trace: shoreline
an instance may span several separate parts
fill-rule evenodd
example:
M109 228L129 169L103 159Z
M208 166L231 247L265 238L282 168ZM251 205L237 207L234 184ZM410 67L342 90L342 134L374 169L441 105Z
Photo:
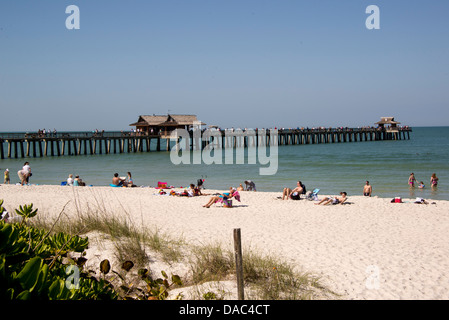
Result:
M241 202L234 201L234 208L226 208L216 204L209 208L202 208L210 196L188 197L160 196L154 194L159 190L151 188L76 187L72 188L48 185L30 186L1 185L0 198L4 200L4 206L10 213L20 205L33 203L39 210L38 216L51 218L57 216L65 204L70 201L64 212L67 217L76 216L78 211L99 208L112 215L125 215L137 225L153 226L162 232L178 237L182 236L188 244L210 244L219 243L232 246L232 230L240 227L242 234L242 245L246 248L277 256L301 270L320 276L329 289L341 295L341 299L355 300L402 299L447 299L449 259L446 254L449 250L449 200L428 200L436 204L414 204L412 199L403 199L410 202L390 203L390 199L349 195L346 205L314 205L314 201L302 200L281 200L282 192L241 191ZM205 189L208 194L223 191ZM318 194L320 200L327 195Z

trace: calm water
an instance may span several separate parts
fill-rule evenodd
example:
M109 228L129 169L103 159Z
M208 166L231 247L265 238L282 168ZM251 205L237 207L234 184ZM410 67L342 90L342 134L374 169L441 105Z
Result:
M272 176L259 176L260 164L250 165L245 158L245 164L221 165L207 165L203 164L177 165L172 164L169 152L155 152L143 153L54 157L0 160L0 167L2 172L9 167L13 184L18 182L17 172L27 159L30 163L33 173L31 184L59 184L67 179L68 174L77 174L91 186L110 185L113 173L117 172L124 177L127 171L132 172L135 184L146 186L155 186L159 180L177 187L195 183L198 178L204 177L206 188L225 189L231 186L237 186L246 179L254 180L259 191L282 191L283 187L295 187L298 178L306 185L308 190L320 188L320 194L337 194L341 191L346 191L350 195L360 195L365 181L369 180L374 190L374 194L381 197L392 198L396 196L409 197L418 197L449 200L449 127L414 127L410 140L388 141L378 141L309 145L279 146L279 164L277 174ZM418 181L424 181L426 188L410 190L406 181L412 171ZM429 185L430 175L435 172L440 179L437 191L431 190Z

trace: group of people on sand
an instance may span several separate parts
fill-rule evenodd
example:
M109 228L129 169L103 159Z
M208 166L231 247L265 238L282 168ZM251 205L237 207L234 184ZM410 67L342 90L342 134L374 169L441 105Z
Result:
M282 200L299 200L301 199L301 195L305 195L306 193L306 187L301 181L297 181L297 186L293 189L289 188L285 188L283 189ZM315 205L340 204L344 204L347 199L347 193L345 192L340 192L340 196L333 196L325 197L320 201L314 204L317 204Z
M183 196L190 197L206 195L202 193L199 186L195 186L194 184L190 184L189 188L184 190L180 192L176 192L175 190L171 190L169 193L169 195L174 196Z
M256 186L254 182L255 181L250 180L246 180L244 181L245 185L245 189L241 183L239 186L236 190L239 191L256 191Z
M136 186L133 182L131 172L127 172L127 177L125 178L121 178L118 173L114 173L112 180L112 185L119 187L136 187Z
M225 192L220 194L216 194L212 196L209 200L203 207L208 208L212 205L217 202L221 202L231 200L232 198L236 198L240 202L240 198L239 191L256 191L256 186L253 180L245 180L244 183L245 185L245 189L242 184L239 184L239 187L235 188L236 187L230 187L229 192Z
M434 172L431 176L430 181L430 185L432 189L436 188L438 184L438 180L439 180L435 173ZM413 172L412 172L409 177L408 182L410 188L414 188L415 187L415 183L417 183L417 179L415 177ZM422 189L425 188L425 185L423 181L420 181L417 187Z
M86 185L84 181L77 175L76 175L74 180L73 175L74 174L69 174L66 185L69 186L84 186Z

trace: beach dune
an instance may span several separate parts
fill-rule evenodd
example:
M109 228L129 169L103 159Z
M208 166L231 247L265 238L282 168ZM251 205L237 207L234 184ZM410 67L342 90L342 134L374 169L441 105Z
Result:
M152 226L175 237L181 235L188 242L194 244L206 244L221 243L232 246L233 228L241 228L243 247L253 248L268 254L273 253L302 270L320 276L325 285L343 299L449 299L449 256L449 202L428 200L429 204L415 204L413 199L404 199L405 203L391 203L390 199L349 195L346 205L316 206L313 201L304 200L296 201L279 199L283 192L241 192L241 202L234 201L234 208L225 208L219 205L203 208L209 197L203 196L190 198L157 195L157 190L152 188L68 187L40 185L32 186L2 185L0 189L0 199L4 199L4 207L11 213L20 205L33 203L41 217L55 218L69 201L64 211L67 216L76 215L77 211L99 206L112 214L126 214L137 224ZM218 190L205 190L207 194Z

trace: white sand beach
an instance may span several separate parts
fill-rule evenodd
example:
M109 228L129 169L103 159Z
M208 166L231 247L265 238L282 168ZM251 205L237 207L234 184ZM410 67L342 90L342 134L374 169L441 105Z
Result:
M33 203L40 216L56 217L67 202L71 200L65 209L66 215L76 214L77 210L100 204L111 214L127 213L136 223L155 227L174 236L181 236L192 244L222 243L226 246L233 246L233 228L241 228L243 247L251 247L266 253L274 253L297 268L320 276L326 286L339 295L339 299L449 299L449 202L426 199L430 204L415 204L413 199L403 199L405 203L390 203L390 199L350 195L346 205L319 206L308 200L281 200L282 190L277 193L242 191L240 202L234 200L234 208L225 208L217 204L209 208L202 208L209 196L190 197L156 196L157 190L153 188L69 187L39 185L31 186L0 185L0 199L4 199L4 206L10 213L20 205ZM210 194L218 190L204 190Z

